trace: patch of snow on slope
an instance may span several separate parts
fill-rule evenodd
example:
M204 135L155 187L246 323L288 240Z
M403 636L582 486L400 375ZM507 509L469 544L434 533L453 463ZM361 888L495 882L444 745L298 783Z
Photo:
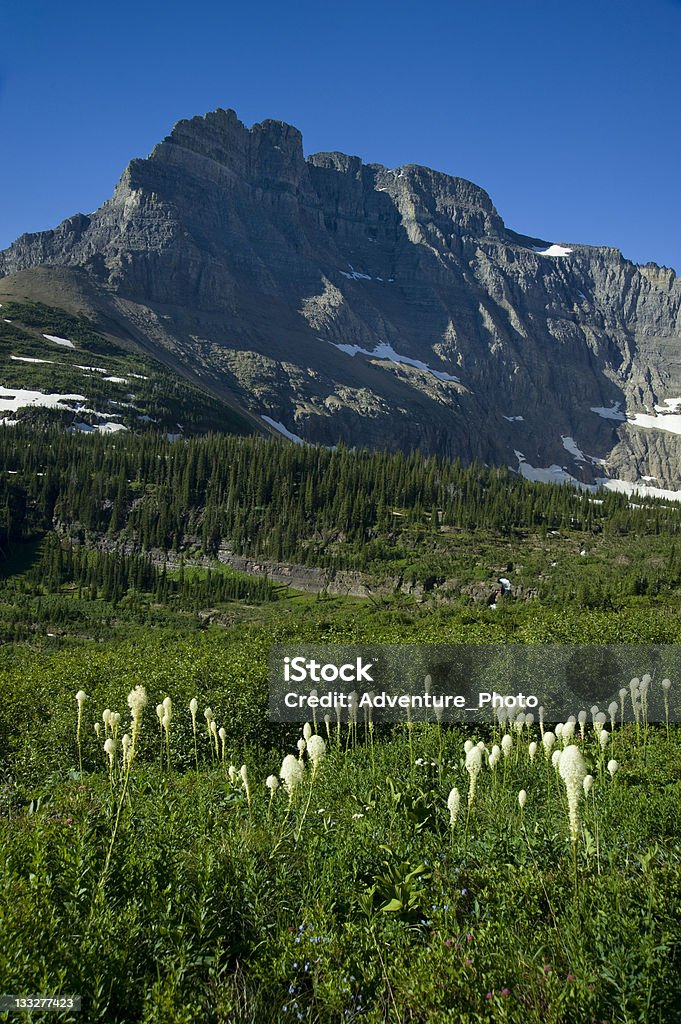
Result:
M354 270L353 266L350 264L347 265L350 267L350 272L340 271L343 276L351 280L372 280L371 276Z
M626 416L620 409L621 401L614 402L610 408L600 407L590 407L590 411L605 419L609 419L622 422L626 421Z
M75 346L73 342L67 339L58 336L54 336L47 334L43 334L43 337L63 347L75 349Z
M563 468L555 464L547 468L537 468L530 465L522 452L515 450L515 454L518 460L518 470L523 477L533 482L550 483L568 483L580 486L580 481L573 477Z
M662 414L677 413L675 412L681 411L681 398L676 398L672 399L663 399L663 406L655 406L655 411Z
M305 444L306 442L297 435L292 432L282 423L274 420L270 417L266 415L261 415L261 418L272 427L284 436L295 443L300 444Z
M512 416L507 416L502 414L504 419L510 422L516 422L516 421L520 422L524 421L524 417L522 415Z
M572 437L561 435L563 446L570 454L572 454L576 461L586 462L587 459Z
M54 362L52 360L48 360L37 358L27 357L23 357L12 355L11 354L10 359L15 361L19 361L27 363L38 364L51 364Z
M406 365L414 367L430 374L443 381L459 382L459 378L445 372L433 369L424 362L397 353L390 344L381 341L373 351L363 348L358 345L329 343L352 357L359 353L364 354L372 358L389 361L397 365Z
M99 424L95 426L89 424L82 421L76 421L71 429L74 431L86 433L116 433L127 429L123 424L117 423L109 423Z
M537 247L533 247L533 250L539 255L556 257L565 256L574 251L570 248L565 247L558 244L552 244L546 250L541 250Z
M657 416L645 414L637 414L632 418L628 420L628 423L633 426L649 429L656 429L677 434L681 434L681 414L666 413Z
M597 478L596 483L608 490L631 495L637 495L641 497L662 498L677 502L681 502L681 490L671 490L654 487L628 481L604 478Z
M108 376L103 378L104 381L115 383L129 383L129 381L125 378L114 376Z
M81 402L86 399L81 395L74 395L46 394L41 392L12 388L6 388L0 385L0 411L15 411L23 407L41 407L59 409L69 409L68 405L61 404L65 402Z
M77 368L78 368L84 371L89 371L101 373L108 373L108 371L104 368L94 366L90 366L77 364Z

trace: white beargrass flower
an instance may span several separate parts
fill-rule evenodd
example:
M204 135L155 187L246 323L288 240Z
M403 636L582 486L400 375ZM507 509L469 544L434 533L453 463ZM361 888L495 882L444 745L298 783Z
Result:
M668 678L662 679L661 685L664 691L668 692L671 688L672 684L671 680Z
M594 777L588 773L584 778L582 783L585 796L588 794L594 782Z
M619 766L618 762L612 758L607 765L607 769L612 779L618 770Z
M608 707L608 713L610 717L611 727L611 731L614 733L618 708L618 705L616 701L612 701Z
M534 762L538 746L536 742L532 741L528 747L528 752L529 758L531 763Z
M531 712L525 714L525 725L529 727L533 725L534 721L534 714Z
M146 690L144 686L138 685L128 694L127 701L130 708L132 720L132 727L131 748L127 764L131 764L134 755L134 751L141 726L141 722L144 708L148 701Z
M474 746L467 753L465 766L468 773L470 781L468 799L468 807L470 808L474 799L477 782L477 778L482 768L482 753L478 747Z
M270 774L266 779L265 784L268 789L273 793L279 788L279 781L277 776Z
M239 773L234 765L230 763L228 770L228 776L232 784L236 784L240 777Z
M552 761L552 765L557 772L559 766L563 751L561 748L558 748L553 751L551 761Z
M599 735L604 727L607 720L607 715L602 712L598 712L594 719L594 729L597 735Z
M307 754L313 764L313 771L316 770L326 754L326 744L321 736L315 734L311 735L307 743Z
M111 710L107 708L103 711L102 716L103 723L105 728L105 736L107 735L111 727L110 723L112 714Z
M300 785L304 781L305 775L304 765L294 755L290 754L283 759L280 771L280 776L282 780L283 784L289 795L290 800L296 787Z
M578 841L580 822L579 815L579 802L583 789L584 778L588 774L584 760L578 747L574 745L569 745L562 751L558 767L559 774L565 783L568 803L569 819L571 838L573 842Z
M297 741L297 748L299 752L299 758L303 759L302 757L307 745L305 739L301 738Z
M504 756L506 759L510 754L513 747L513 740L510 734L506 734L502 737L501 744L501 749Z
M104 746L104 750L109 759L109 766L110 774L113 770L116 746L115 740L111 737L110 737L105 740Z
M194 697L190 700L189 707L190 713L194 722L196 721L196 717L198 710L198 701L196 697Z
M585 736L585 727L587 720L587 712L584 710L580 710L577 716L582 740L584 740Z
M563 726L560 736L562 745L565 747L570 744L574 737L574 730L575 722L568 720Z
M542 739L543 744L547 757L550 753L556 741L556 735L551 731L546 731L543 736Z
M244 791L246 792L247 802L250 808L251 794L247 767L244 763L240 769L240 775Z
M542 739L544 734L544 710L543 706L538 707L539 722L540 732Z
M101 725L98 721L94 725L94 730L98 739L102 738L101 737Z
M324 721L326 729L328 741L332 740L331 739L331 716L327 713L324 717Z
M158 720L162 725L164 714L164 708L162 703L157 704L155 709Z
M88 698L88 696L82 689L77 692L75 697L78 707L78 716L80 720L85 702Z
M469 739L465 741L464 746L464 753L467 755L474 745L472 741Z
M523 810L526 804L527 800L527 791L523 789L518 792L518 801L521 811Z
M225 761L226 739L227 734L224 727L220 727L218 733L221 743L221 758L223 762Z
M452 829L454 829L458 815L460 806L460 793L457 787L453 787L448 795L447 804L450 816L450 825Z
M309 722L306 722L303 728L303 737L307 742L312 735L312 728Z
M498 745L494 745L488 757L489 767L494 770L501 756L501 750Z
M597 705L593 705L590 710L590 711L592 718L592 724L595 724L595 717L598 713L599 712L599 708Z
M128 733L125 733L122 738L122 756L123 766L126 770L131 766L133 755L133 743L132 739Z
M602 750L606 750L605 749L610 739L610 735L607 729L603 728L600 732L599 737L599 742Z

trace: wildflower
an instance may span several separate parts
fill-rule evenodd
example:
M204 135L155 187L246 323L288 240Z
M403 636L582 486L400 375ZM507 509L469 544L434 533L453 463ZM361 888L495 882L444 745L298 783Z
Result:
M312 735L312 728L309 722L306 722L303 728L303 736L306 741L310 739Z
M110 723L112 714L111 710L107 708L103 711L102 715L102 719L105 727L105 736L111 727Z
M125 733L122 738L122 756L123 766L126 770L131 766L133 754L133 742L129 734Z
M465 741L464 746L464 754L468 754L473 747L474 746L473 742L470 739Z
M600 748L604 750L608 743L610 738L610 735L607 729L603 728L600 732L599 737Z
M612 779L618 770L619 766L618 762L612 758L607 765L607 769Z
M589 774L584 777L582 785L585 796L589 793L594 781L594 777Z
M314 771L326 755L326 744L321 736L315 734L311 735L307 743L307 754L313 764Z
M98 739L101 737L101 726L99 722L94 723L94 730Z
M562 735L563 727L563 723L558 723L555 727L555 733L556 739L560 739Z
M561 741L564 747L571 743L571 742L574 737L574 729L575 725L574 721L568 720L563 726L561 733Z
M299 758L302 759L302 756L305 750L307 745L305 739L302 738L297 741L297 748L299 752Z
M226 738L227 734L224 727L220 727L218 733L221 743L221 758L224 764L225 758Z
M582 741L585 737L585 726L587 719L587 712L584 710L580 710L577 717L579 725Z
M501 756L501 748L496 744L494 744L488 758L490 768L494 769Z
M453 787L450 792L447 801L447 806L449 811L451 828L454 829L459 811L460 803L460 794L458 788Z
M234 765L230 763L228 770L228 775L231 783L235 785L240 777L238 772Z
M131 749L128 762L128 766L132 761L137 738L140 730L143 711L148 701L146 690L143 686L139 685L128 694L127 701L131 711L132 721L132 728Z
M574 745L569 745L562 752L558 766L559 773L565 784L567 793L570 829L572 842L576 842L578 838L580 822L579 817L579 805L580 793L583 789L583 782L587 772L586 766L579 748Z
M518 801L521 811L523 810L526 804L527 800L527 793L524 789L519 791L518 796Z
M510 991L508 987L504 987L501 991L501 996L503 997L507 997L510 995Z
M196 697L194 697L190 700L189 707L194 726L195 728L196 722L196 717L198 709L198 701Z
M294 789L303 782L305 775L305 770L303 764L290 753L284 759L281 766L280 774L283 784L291 799Z
M505 734L501 741L501 747L504 757L507 758L510 754L513 747L513 742L512 738L509 734Z
M115 740L110 737L105 740L104 747L104 752L108 755L109 759L110 770L114 769L113 768L114 759L116 747Z
M327 737L330 742L331 736L331 718L329 714L324 715L324 721L327 733Z
M247 767L244 763L240 769L240 775L244 791L245 791L248 804L250 808L251 797L251 793L248 775Z
M559 749L554 750L551 758L553 767L558 771L559 766L563 751L564 750Z
M610 717L611 725L611 729L614 733L616 722L616 718L618 709L618 705L616 701L612 701L608 707L608 713Z
M556 741L556 737L554 733L550 731L546 731L542 737L542 741L547 757L551 753L552 748Z
M155 709L157 717L161 726L162 726L164 714L164 708L162 703L157 704Z
M529 744L528 751L530 762L534 762L536 754L537 748L537 743L533 741Z
M274 775L269 775L265 782L266 787L269 789L272 795L279 787L279 783L278 778Z
M468 798L468 804L469 810L472 805L474 799L477 782L477 778L482 768L482 759L480 750L477 746L471 748L466 757L466 769L469 775L470 780ZM504 739L508 738L505 735Z

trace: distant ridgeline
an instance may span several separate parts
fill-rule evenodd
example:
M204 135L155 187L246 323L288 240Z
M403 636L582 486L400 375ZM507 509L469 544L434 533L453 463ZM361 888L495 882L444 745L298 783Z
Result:
M105 536L132 553L155 548L182 553L191 544L210 557L226 546L232 553L312 565L363 569L372 562L393 559L400 545L411 549L446 542L457 531L491 530L503 536L522 531L544 536L549 531L580 531L600 537L666 535L673 539L681 528L680 506L603 491L595 498L571 487L531 483L507 470L459 463L415 452L408 455L294 445L269 439L215 434L172 442L159 432L80 435L50 427L40 430L20 424L0 430L0 540L4 550L14 542L38 537L54 529L80 543L95 543Z

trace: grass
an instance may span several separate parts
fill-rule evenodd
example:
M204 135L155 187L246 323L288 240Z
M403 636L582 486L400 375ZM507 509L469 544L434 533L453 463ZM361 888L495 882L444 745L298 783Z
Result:
M93 725L111 692L95 684L83 714L84 775L77 772L76 700L47 700L57 749L47 742L40 773L41 724L34 722L37 759L24 776L20 753L8 767L0 807L0 881L6 898L1 930L0 983L5 992L79 992L89 1021L172 1022L391 1021L486 1021L625 1024L673 1021L681 996L679 964L681 737L678 729L651 728L645 755L634 727L625 726L612 741L621 767L613 778L598 769L604 756L591 728L576 742L593 768L595 786L581 802L579 842L571 845L564 787L540 745L533 762L528 755L530 732L515 733L512 752L491 770L485 753L467 828L463 816L468 790L463 728L399 727L373 737L333 736L314 776L308 763L304 781L289 795L280 787L272 799L264 778L279 771L284 754L296 752L297 729L288 730L284 745L253 741L228 728L226 761L214 757L199 704L199 768L197 772L188 702L175 699L170 729L173 771L159 768L160 735L153 708L166 692L151 686L137 755L126 777L117 754L113 786ZM446 797L454 784L462 793L462 815L452 831ZM491 748L500 730L469 736ZM252 792L250 805L238 769L246 763ZM121 689L110 706L123 711L121 731L128 721ZM529 794L523 811L517 803L520 788Z

